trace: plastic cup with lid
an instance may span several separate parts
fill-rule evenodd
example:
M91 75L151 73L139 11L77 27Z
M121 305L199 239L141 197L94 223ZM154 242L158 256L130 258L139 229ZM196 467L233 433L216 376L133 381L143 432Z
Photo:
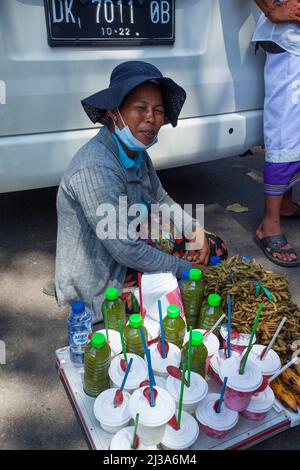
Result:
M249 334L239 333L235 331L231 331L231 341L230 345L231 347L231 351L233 351L237 352L241 354L247 349L251 335ZM221 327L220 332L222 339L223 337L223 343L224 347L227 351L227 346L228 328L227 324L223 324ZM252 343L253 345L256 341L256 336L254 335Z
M108 338L107 342L110 346L111 350L112 358L118 355L122 352L122 346L120 337L120 333L114 330L110 329L108 329L108 334L109 340ZM98 332L104 334L105 338L106 338L106 329L102 329L97 331Z
M159 387L154 387L158 393L155 402L155 406L151 407L150 403L143 393L146 387L142 387L135 391L131 396L129 403L130 412L132 417L135 417L138 412L139 414L139 420L138 433L141 443L148 446L156 445L160 443L164 435L166 425L174 415L176 409L175 402L171 395L165 390Z
M220 374L220 367L223 362L228 358L225 354L225 350L221 349L213 356L210 362L209 371L209 375L214 379L217 384L222 385L222 381L219 374ZM237 357L240 355L236 352L231 350L231 355Z
M200 329L193 329L193 333L197 331L204 335L203 342L203 343L207 349L208 353L208 356L206 362L206 375L208 372L210 363L213 357L218 351L220 347L220 343L218 337L213 333L211 333L208 337L206 341L205 336L205 332L208 330ZM184 343L185 345L189 340L189 334L188 332L185 336Z
M199 427L197 422L194 417L185 411L182 412L180 428L176 431L171 425L167 425L165 431L161 444L162 448L166 450L184 450L189 448L197 441L199 434ZM176 411L176 416L178 415L178 411Z
M148 375L148 368L143 358L135 354L131 353L127 353L127 359L129 363L130 358L133 358L133 362L125 385L124 390L131 393L139 387L140 383L147 379ZM124 358L120 355L113 358L110 365L109 370L109 376L113 387L120 388L125 374L121 366L121 360Z
M116 433L114 437L112 439L110 445L110 450L132 450L131 446L132 442L133 434L134 430L134 426L129 426L131 427L126 427ZM134 450L157 450L157 446L145 446L141 441L138 447L138 448ZM139 432L138 435L139 437Z
M184 410L192 414L194 413L200 401L204 399L208 392L208 387L207 383L200 374L198 374L192 371L191 376L190 387L184 385L183 406L183 410ZM180 391L181 383L178 379L171 376L167 377L167 390L176 402L176 406L179 406Z
M255 393L252 397L247 409L242 412L241 411L241 415L248 419L258 421L256 420L261 420L265 418L267 414L271 409L275 401L275 397L272 389L268 385L264 390L264 391L259 393Z
M231 356L222 363L220 367L220 377L223 383L225 377L228 377L227 385L224 396L224 402L226 406L232 410L240 412L247 408L254 393L262 384L263 379L261 371L252 361L248 360L243 374L239 374L241 363L241 357Z
M260 392L264 391L267 387L269 378L279 371L281 367L281 362L280 358L276 352L271 349L264 358L262 361L260 357L266 346L260 345L254 345L251 350L249 354L249 359L259 367L261 371L263 376L263 380L262 384L256 392Z
M152 368L155 375L163 377L168 377L167 366L174 366L179 367L181 359L181 350L175 345L169 342L169 349L167 357L165 359L161 356L156 342L149 347L151 358ZM146 356L145 359L146 361Z
M230 430L236 426L238 422L239 416L238 412L233 410L229 409L223 401L220 413L216 412L218 402L220 398L220 394L212 393L207 395L203 401L199 404L195 412L197 420L199 421L201 428L205 434L212 438L221 438L225 436Z
M94 414L96 418L99 422L103 430L109 433L114 434L129 424L132 418L129 409L129 401L131 395L127 392L123 391L123 403L115 408L114 403L114 399L116 392L116 388L111 388L102 392L96 399L94 403Z

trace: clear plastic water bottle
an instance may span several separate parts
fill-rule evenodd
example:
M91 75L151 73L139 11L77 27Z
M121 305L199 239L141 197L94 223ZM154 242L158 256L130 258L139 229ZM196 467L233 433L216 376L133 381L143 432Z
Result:
M92 333L92 316L90 312L86 309L84 302L80 301L75 301L72 305L72 310L67 321L69 346L70 358L73 364L78 367L84 367L84 357L85 349L89 339L89 334Z
M184 280L185 282L188 278L189 280L189 274L190 270L188 269L183 269L181 273L181 278L179 282L178 283L180 291L181 291Z

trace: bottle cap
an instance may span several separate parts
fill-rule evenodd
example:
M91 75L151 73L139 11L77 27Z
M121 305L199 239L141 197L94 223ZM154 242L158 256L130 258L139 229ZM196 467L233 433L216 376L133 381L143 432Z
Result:
M216 294L210 294L208 297L208 303L210 306L217 307L221 305L221 299L220 295Z
M104 347L106 343L106 339L104 335L101 333L94 333L91 339L91 343L94 348L99 349L103 348Z
M189 269L183 269L181 273L181 280L184 281L188 279L189 279L189 275L190 271Z
M72 303L72 312L75 314L79 314L83 312L84 312L85 308L85 303L82 301L76 301Z
M129 324L134 328L140 328L142 326L143 320L142 316L139 314L132 314L129 318Z
M115 288L107 288L105 291L105 298L110 301L116 300L118 297L118 290Z
M194 268L190 270L189 275L189 279L193 280L194 281L199 281L202 277L203 272L199 269Z
M198 346L202 345L203 341L203 334L198 331L192 331L192 346Z
M253 257L249 256L242 256L242 261L246 260L247 261L252 262L253 261Z
M180 316L180 308L176 305L169 305L167 309L167 316L170 318L176 318Z
M220 256L211 256L210 259L210 266L214 266L219 264L223 261L222 260Z

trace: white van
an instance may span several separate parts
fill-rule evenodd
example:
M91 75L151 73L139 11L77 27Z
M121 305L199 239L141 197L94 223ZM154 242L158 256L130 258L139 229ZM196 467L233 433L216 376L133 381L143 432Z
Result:
M65 168L77 150L97 132L81 106L81 99L108 86L111 70L124 60L143 60L153 63L167 76L174 78L187 91L187 98L177 128L166 126L161 130L159 144L149 151L158 169L179 166L239 154L262 142L263 67L264 59L263 52L256 55L250 41L260 12L252 0L0 0L0 193L58 185Z

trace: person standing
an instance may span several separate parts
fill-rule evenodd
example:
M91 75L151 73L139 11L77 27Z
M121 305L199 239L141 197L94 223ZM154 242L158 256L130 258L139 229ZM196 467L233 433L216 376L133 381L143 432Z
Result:
M263 12L258 22L252 41L262 47L267 53L264 75L265 81L264 123L265 156L264 175L264 199L265 205L263 218L256 231L254 239L269 259L276 264L287 267L300 266L300 260L295 251L282 232L281 225L281 217L300 217L300 207L293 199L293 187L300 182L300 25L300 0L254 0Z

